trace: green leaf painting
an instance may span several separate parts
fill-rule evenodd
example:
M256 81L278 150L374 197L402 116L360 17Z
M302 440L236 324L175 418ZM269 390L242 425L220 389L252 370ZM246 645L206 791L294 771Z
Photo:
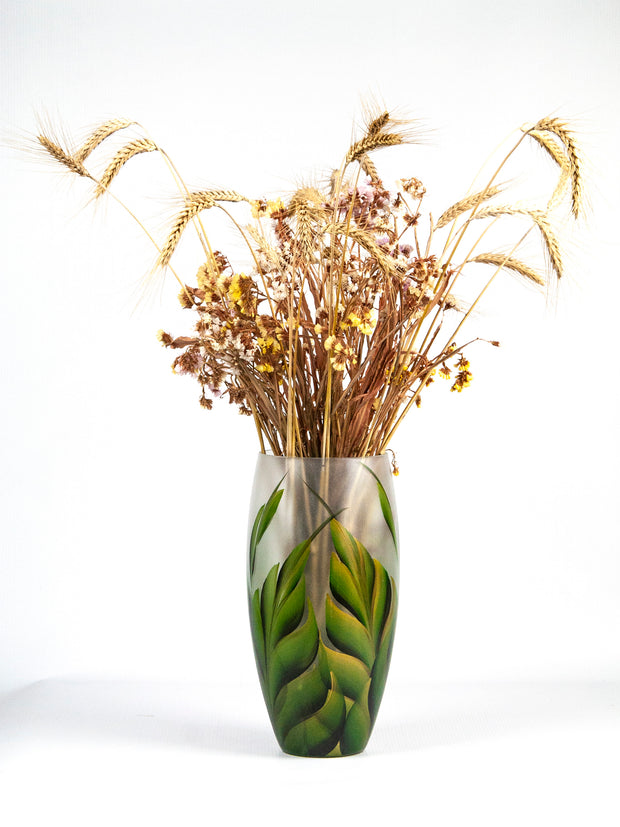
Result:
M397 535L394 517L387 493L377 474L366 465L363 465L376 480L380 505L385 521L389 529L393 539L395 548L398 549L398 544Z
M259 510L254 521L250 538L249 553L249 560L250 574L254 573L255 562L257 546L265 533L276 512L284 492L280 487L284 478L284 476L278 483L266 504L262 505Z
M251 595L250 611L254 648L262 689L277 739L285 752L305 756L330 756L355 754L363 750L370 736L385 685L393 641L396 610L396 585L384 566L332 515L319 525L309 538L295 547L283 562L272 567L261 586ZM329 565L329 590L325 597L325 629L319 628L312 603L306 593L306 567L315 537L329 525L332 549ZM270 510L272 520L282 492L277 489L257 516L252 537L265 534L267 523L261 533L261 521ZM249 556L252 564L252 540Z

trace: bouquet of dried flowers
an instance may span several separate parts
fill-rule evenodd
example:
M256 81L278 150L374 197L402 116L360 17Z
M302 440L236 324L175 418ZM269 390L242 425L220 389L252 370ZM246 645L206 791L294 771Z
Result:
M180 188L182 203L167 237L157 247L157 267L171 270L180 285L179 302L194 315L190 334L178 336L160 330L160 343L176 352L174 371L195 377L201 387L200 404L210 410L215 397L225 397L255 421L261 450L289 456L365 456L383 453L409 410L420 403L421 394L437 374L451 380L451 390L461 392L473 379L460 329L498 273L510 271L539 286L562 275L561 249L553 228L552 214L565 204L576 219L583 205L581 160L572 132L562 120L547 117L526 128L482 188L454 203L435 221L430 216L424 239L420 229L425 186L416 177L402 178L393 191L384 184L371 157L377 150L417 140L413 127L383 111L367 115L362 131L324 186L304 186L283 200L250 199L233 190L189 190L165 151L144 133L119 148L98 178L86 167L92 152L114 134L136 124L118 118L100 125L80 147L71 148L47 129L38 136L39 147L68 170L93 182L95 199L111 193L111 184L125 164L140 153L161 154ZM557 185L544 209L502 203L498 176L507 161L525 140L537 142L559 171ZM210 209L222 210L238 230L253 264L244 272L211 243L200 214ZM508 252L485 252L480 246L491 223L519 215L529 226ZM198 236L204 252L193 283L178 275L171 263L179 241L190 224ZM473 263L490 266L490 275L469 305L457 299L456 289ZM549 263L545 274L521 259L515 252L532 230L539 232Z

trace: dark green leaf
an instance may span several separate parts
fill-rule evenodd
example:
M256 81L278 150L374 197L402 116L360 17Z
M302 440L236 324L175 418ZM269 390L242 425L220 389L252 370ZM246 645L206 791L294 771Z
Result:
M252 576L254 572L256 552L258 541L258 533L262 515L266 505L261 505L254 520L249 547L249 561L250 573Z
M326 599L326 627L328 636L334 645L343 652L361 660L371 669L374 661L374 647L367 628L356 618L337 607L329 594Z
M307 599L308 613L306 621L302 626L279 641L267 658L269 677L269 695L273 702L284 685L303 673L312 663L316 655L319 643L319 633L311 603Z
M334 679L325 702L321 709L310 717L291 729L284 741L283 748L293 754L308 756L325 756L337 745L342 733L346 717L346 707L344 699Z
M251 534L249 552L250 574L254 573L255 562L257 546L265 533L275 514L281 499L284 491L279 489L284 477L276 485L266 504L262 505L258 511L254 522Z
M299 544L291 551L281 568L277 583L277 600L279 604L284 601L296 586L304 571L307 560L311 550L311 543L319 533L329 522L331 518L328 518L314 531L310 537Z
M398 554L398 543L395 522L392 509L386 491L379 478L368 466L364 465L364 466L375 479L377 483L379 499L381 508L386 524L387 524L392 536L396 551Z
M281 639L293 631L298 626L302 619L304 611L306 590L305 587L305 578L301 577L295 587L281 605L277 605L273 615L271 637L271 647L275 646Z
M278 568L278 563L271 568L263 585L261 595L261 611L263 630L265 641L265 647L266 653L271 649L273 645L271 641L271 632L274 608L276 587Z
M250 605L250 615L252 635L256 659L261 678L263 678L266 670L265 649L265 641L260 606L260 591L257 589L254 593Z
M386 570L378 560L374 559L375 574L371 604L371 609L372 627L371 631L375 647L378 647L383 630L386 613L390 608L391 588L389 578Z
M350 570L354 577L359 578L362 570L357 541L344 527L341 523L334 519L330 522L330 529L335 550L343 564Z
M259 527L257 534L257 544L261 540L273 518L274 517L281 499L284 493L284 489L280 489L273 492L265 507L264 513L262 514Z
M363 596L360 592L359 581L355 580L348 567L344 564L334 551L331 556L330 567L330 588L336 600L346 608L362 623L368 627L369 621L368 613Z
M396 620L396 591L395 582L391 580L390 589L391 595L389 611L385 620L383 631L376 658L372 671L372 677L369 695L369 710L373 720L377 713L384 690L393 646Z
M347 654L342 653L321 644L328 668L336 677L338 683L344 695L353 700L360 700L370 680L370 672L367 666L360 660Z
M325 703L331 683L330 675L326 684L318 664L285 685L277 697L274 707L274 719L280 740L284 739L292 727L298 724L320 710Z
M368 707L368 694L369 684L367 684L365 691L359 701L353 704L349 710L340 743L340 747L342 755L350 755L359 753L364 749L369 739L372 727L372 723Z

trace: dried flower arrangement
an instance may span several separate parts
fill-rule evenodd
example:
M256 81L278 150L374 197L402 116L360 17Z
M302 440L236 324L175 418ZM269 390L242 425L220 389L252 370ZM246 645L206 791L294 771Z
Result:
M156 152L164 158L181 192L184 203L161 246L148 234L158 251L157 268L169 268L180 283L180 304L195 315L192 334L178 337L159 331L161 344L179 352L172 365L177 373L195 376L201 387L200 405L211 409L215 397L226 396L243 413L254 417L261 451L285 456L361 457L383 453L409 410L420 403L420 395L437 374L452 380L451 390L459 392L473 379L460 329L498 273L508 270L539 286L562 276L561 252L551 217L567 201L572 218L578 218L584 202L580 154L568 125L557 118L544 118L522 132L482 189L454 203L435 221L430 217L428 236L420 239L421 207L426 190L417 178L400 179L396 192L385 187L370 156L377 150L417 140L412 124L377 111L366 116L362 135L352 143L327 185L302 187L286 200L253 200L230 190L189 191L166 152L145 134L125 144L97 178L85 166L92 152L111 136L135 124L119 118L104 123L76 150L45 129L37 137L39 147L67 170L92 182L96 199L104 195L124 165L138 154ZM504 165L525 139L538 143L559 171L558 183L544 209L506 205L496 200L505 188L496 181ZM239 231L254 264L243 273L219 250L213 248L200 217L203 210L221 209ZM478 251L490 224L515 215L528 220L529 227L508 253ZM192 224L205 253L192 285L176 273L170 262L184 231ZM488 264L493 272L468 306L456 299L455 288L471 264ZM531 230L539 231L549 262L545 274L514 255ZM251 223L240 222L232 213L234 201L251 213Z

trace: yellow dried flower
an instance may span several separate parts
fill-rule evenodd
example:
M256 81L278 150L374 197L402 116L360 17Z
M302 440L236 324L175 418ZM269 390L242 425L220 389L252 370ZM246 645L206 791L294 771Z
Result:
M178 295L178 299L181 305L185 309L189 309L194 307L194 303L192 299L191 295L186 287L183 287L180 291Z
M451 391L461 392L463 388L467 387L471 384L473 377L471 372L467 370L463 370L458 373L455 381L452 387L451 386Z
M266 208L267 216L271 217L275 214L280 212L286 208L281 198L276 199L267 201Z
M228 289L228 296L233 302L238 303L241 298L242 293L241 292L240 281L242 274L237 274L237 273L233 275L230 285Z
M161 343L164 347L168 347L173 341L173 337L162 329L157 332L157 338Z
M278 341L274 337L270 335L266 337L258 337L256 341L260 349L263 354L272 353L276 353L281 351L281 347Z
M250 201L251 210L251 214L254 219L257 219L264 215L266 211L266 201L262 200L256 200Z

